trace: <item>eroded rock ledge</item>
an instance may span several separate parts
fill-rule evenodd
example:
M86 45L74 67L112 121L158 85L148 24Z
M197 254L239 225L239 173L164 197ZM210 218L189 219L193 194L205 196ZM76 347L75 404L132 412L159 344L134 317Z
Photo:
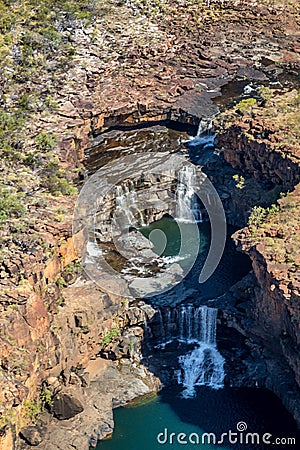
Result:
M41 449L59 449L63 450L75 448L82 450L96 445L98 440L106 437L112 433L114 427L112 408L123 405L141 396L148 395L160 388L160 381L148 371L141 362L141 349L144 333L144 324L156 311L141 301L130 305L126 299L120 300L120 296L109 296L98 289L93 282L80 277L75 284L62 290L64 305L58 308L52 322L50 331L56 344L51 365L43 377L43 390L46 395L51 396L51 402L48 406L51 413L45 411L38 419L38 425L24 426L21 431L22 440L17 440L15 449L27 449L29 444Z
M5 108L13 108L27 91L44 100L50 91L55 107L35 108L25 126L25 139L18 144L24 155L46 158L45 154L40 155L36 139L42 133L54 133L57 139L54 152L60 167L69 171L71 179L75 179L84 159L84 151L91 137L116 124L129 124L152 120L170 119L197 124L202 116L216 111L210 99L218 94L219 88L235 77L262 80L270 73L293 68L299 61L298 27L293 8L286 8L267 1L253 4L247 1L204 7L199 12L198 3L169 1L163 2L170 8L158 15L150 8L140 8L135 1L122 6L110 0L105 17L97 17L92 23L64 18L58 23L64 39L70 40L76 49L74 62L68 62L68 70L58 71L52 87L53 75L50 70L33 79L24 77L21 84L4 85ZM85 282L66 289L62 287L76 278L76 258L71 237L71 220L75 197L52 197L40 182L38 163L29 167L20 162L18 167L4 166L3 176L16 171L12 182L7 176L4 181L25 193L27 217L31 222L25 223L25 231L2 230L3 241L7 248L1 268L1 373L1 402L3 425L0 440L2 448L13 448L14 434L31 421L27 414L36 406L42 382L48 380L48 388L58 385L62 390L73 385L85 387L87 373L93 374L89 361L94 360L103 346L103 340L124 311L118 300L107 296ZM107 392L99 411L105 426L94 425L80 436L73 434L81 414L67 422L73 432L65 433L63 449L67 449L67 440L81 450L87 445L91 436L103 436L112 430L111 392ZM141 376L140 390L123 397L127 386L118 394L121 402L153 390L158 386L137 362L123 366L132 367L133 375L128 375L128 382ZM8 81L18 64L20 43L16 34L17 41L11 52ZM24 436L39 441L39 430L26 430ZM57 67L56 55L49 54L46 67ZM121 352L126 355L124 361L130 361L129 340ZM116 362L106 368L117 379ZM273 67L263 65L265 57L274 62ZM27 448L23 439L16 444L16 448ZM141 339L141 327L137 322L137 335ZM78 398L77 412L85 399ZM136 316L137 310L130 309L129 316ZM38 49L34 55L41 56Z

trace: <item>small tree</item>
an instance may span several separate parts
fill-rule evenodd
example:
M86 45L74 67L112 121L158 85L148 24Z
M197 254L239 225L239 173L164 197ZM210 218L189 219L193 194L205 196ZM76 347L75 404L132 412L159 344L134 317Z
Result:
M255 98L247 98L249 99L245 99L241 100L237 105L236 104L235 111L239 112L243 115L247 115L252 116L253 111L253 107L257 106L257 102Z
M267 210L264 208L260 206L254 206L249 217L248 222L249 225L253 225L257 227L259 225L266 219L267 215Z

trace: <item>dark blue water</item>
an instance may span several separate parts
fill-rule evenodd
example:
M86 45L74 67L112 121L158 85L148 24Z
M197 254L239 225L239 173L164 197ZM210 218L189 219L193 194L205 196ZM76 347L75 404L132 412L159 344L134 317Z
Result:
M221 295L230 289L230 287L245 276L251 270L251 262L248 256L236 250L231 235L236 231L236 227L228 226L227 231L227 238L225 248L221 259L216 269L210 278L205 283L199 284L198 279L203 266L209 252L211 231L209 222L199 223L199 229L201 237L201 247L193 269L189 273L183 281L186 288L197 289L197 299L207 300Z
M184 399L179 396L179 388L173 387L164 390L157 396L143 403L115 410L115 429L112 439L101 442L97 445L97 450L140 450L179 449L184 448L193 449L197 448L210 449L262 450L271 448L282 449L287 448L296 449L299 442L299 435L295 424L292 418L286 411L279 400L270 392L262 389L244 388L240 389L226 388L216 391L202 387L197 389L198 393L196 398L190 399ZM296 439L296 444L275 444L275 439L288 439ZM222 440L222 433L229 433L231 429L231 436L225 435ZM214 433L209 438L202 433ZM254 437L246 433L258 433ZM263 439L267 440L271 444L264 444ZM178 435L183 432L186 437ZM179 441L187 441L186 445Z

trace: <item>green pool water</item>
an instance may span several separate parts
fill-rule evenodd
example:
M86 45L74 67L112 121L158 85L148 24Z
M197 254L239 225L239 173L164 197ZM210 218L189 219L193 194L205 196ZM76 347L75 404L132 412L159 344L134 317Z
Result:
M148 238L152 242L154 246L152 250L156 253L162 256L174 256L179 254L180 248L180 230L176 220L170 217L163 217L163 218L146 226L140 228L140 230L144 236ZM165 241L161 239L159 234L152 233L156 231L162 231L165 237Z
M210 278L204 283L200 285L198 279L207 257L210 246L211 230L209 222L198 223L197 225L199 240L195 242L195 225L188 223L183 223L179 225L172 217L165 217L147 226L140 228L141 233L146 237L154 244L153 251L164 257L174 257L179 259L173 260L180 265L186 275L181 284L187 289L197 290L196 299L208 299L215 298L229 290L231 286L241 279L248 273L251 268L251 263L249 257L242 253L237 251L230 236L237 230L231 226L226 227L228 232L227 239L224 251L218 266ZM181 286L174 286L175 290Z
M157 395L132 405L114 410L115 429L112 438L98 443L96 450L148 450L179 449L250 450L268 450L272 448L280 450L288 447L279 445L265 445L261 442L247 444L239 442L233 444L226 439L220 444L221 433L237 432L237 425L242 421L250 433L269 433L273 436L299 437L294 420L287 412L277 397L265 389L235 388L227 387L217 390L206 387L197 387L195 397L186 399L181 397L182 386L174 385L164 389ZM195 300L213 298L225 292L248 272L250 267L249 259L244 255L237 252L230 238L233 228L228 226L228 238L223 256L216 270L210 279L200 286L198 282L198 277L208 252L210 243L210 223L199 223L198 227L200 236L200 244L194 266L182 283L187 288L193 288L195 292ZM144 235L152 241L158 254L167 257L173 257L179 255L181 243L180 230L175 220L167 217L140 229ZM188 239L192 234L187 223L184 231L187 236L186 245L188 255L194 239ZM209 443L204 433L213 433L216 437L215 444ZM297 448L295 445L287 448Z

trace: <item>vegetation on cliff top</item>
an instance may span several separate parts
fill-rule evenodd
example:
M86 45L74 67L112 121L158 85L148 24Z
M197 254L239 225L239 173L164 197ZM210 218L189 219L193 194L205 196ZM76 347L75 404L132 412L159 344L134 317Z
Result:
M274 205L269 208L255 207L252 212L249 218L249 223L250 239L251 245L258 245L267 260L276 265L277 269L280 273L289 271L289 276L291 281L296 280L300 283L300 257L299 253L300 243L300 226L299 219L300 197L300 188L298 185L294 192L288 193L278 200L279 206Z
M283 157L288 157L299 162L300 156L299 144L300 140L300 93L298 89L288 90L274 88L270 88L262 86L258 91L258 98L244 98L230 110L221 115L218 119L223 132L233 125L240 126L242 123L243 133L251 140L264 141L274 149L282 153Z
M216 120L221 132L225 132L232 128L240 136L246 137L250 143L254 141L266 145L266 152L270 150L270 159L273 152L277 152L282 159L290 158L294 171L298 167L298 180L300 172L300 94L299 89L289 89L261 86L254 97L245 98L238 102L230 109L221 114ZM288 193L285 185L275 185L271 191L271 197L266 191L265 202L253 207L248 220L248 228L241 232L241 240L246 250L255 246L264 256L267 263L271 265L274 276L282 277L295 285L300 281L299 269L300 265L299 249L300 245L300 233L299 210L300 204L299 185L295 186L295 190ZM236 174L235 179L237 187L243 188L243 178ZM268 158L267 152L262 158ZM297 181L297 173L293 175ZM291 178L287 175L287 181Z
M42 114L48 116L43 120L48 121L57 108L56 94L61 87L62 77L74 63L77 49L72 34L74 28L88 27L95 19L104 21L108 30L114 34L117 41L119 27L122 27L123 7L135 14L143 14L171 30L176 21L180 21L180 29L188 34L199 33L203 24L212 23L216 20L226 21L231 12L233 1L221 2L217 1L187 0L183 2L176 0L125 0L120 2L111 0L50 0L37 3L32 0L17 3L10 0L0 2L0 75L3 88L0 107L0 147L2 178L0 189L7 200L1 205L0 226L3 234L15 233L29 227L29 211L35 210L35 217L39 215L39 205L52 203L51 195L76 195L76 190L72 184L76 173L62 167L57 148L58 143L53 132L44 132L31 136L32 123L37 115ZM235 14L245 16L245 7L250 11L265 7L277 13L284 11L281 4L270 0L264 0L257 5L245 0L235 10ZM17 213L18 224L13 220L11 228L6 219L17 217L14 205L17 198L20 202L20 210L26 210L26 214ZM294 17L297 18L297 3L290 0L285 6L285 12L294 10ZM284 120L292 122L294 117L288 117ZM76 59L76 65L81 63ZM150 41L144 44L151 45Z
M0 110L0 152L1 160L0 167L2 172L0 188L2 196L0 207L0 228L4 234L18 232L30 227L29 212L35 210L35 221L39 215L39 206L52 203L51 195L73 195L78 192L72 185L73 174L61 167L56 147L57 139L53 133L42 132L34 136L30 143L31 121L35 121L34 116L41 112L50 116L56 107L54 97L58 86L60 74L68 69L76 50L62 26L65 21L90 20L93 14L101 11L95 7L100 2L51 0L38 3L32 1L22 2L4 1L0 2L0 72L2 87ZM48 78L50 82L45 92L44 78ZM18 218L18 225L13 219L9 224L7 219Z
M239 127L241 133L245 135L248 139L266 143L271 149L279 152L282 158L289 158L300 167L300 151L299 147L300 137L300 95L299 90L283 91L263 87L260 91L261 101L253 98L240 101L231 111L224 113L220 120L224 129L233 126ZM300 198L298 184L293 191L281 195L277 189L277 203L267 207L258 205L253 208L248 220L248 237L250 246L256 245L264 255L267 261L275 265L280 272L290 277L291 281L300 280L299 270L300 266L299 248L300 244L300 229L299 216Z

